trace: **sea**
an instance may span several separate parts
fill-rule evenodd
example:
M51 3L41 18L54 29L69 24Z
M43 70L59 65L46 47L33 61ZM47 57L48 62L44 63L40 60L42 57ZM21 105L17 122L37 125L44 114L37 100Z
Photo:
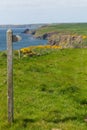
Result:
M12 31L13 31L13 35L17 35L21 36L22 40L21 38L21 41L17 42L13 42L13 50L19 50L19 49L31 46L44 45L47 43L47 40L39 39L34 38L31 34L27 34L23 33L26 29L26 27L11 27ZM7 30L10 28L6 27L0 27L0 51L6 50L7 48L6 36ZM30 30L34 30L38 28L39 27L33 27L33 25L30 29Z

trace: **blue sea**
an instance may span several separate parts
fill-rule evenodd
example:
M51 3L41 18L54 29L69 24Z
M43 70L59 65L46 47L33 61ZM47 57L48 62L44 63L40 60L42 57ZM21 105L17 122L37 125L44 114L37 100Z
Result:
M14 34L21 36L22 38L22 40L18 42L14 42L13 45L13 49L16 50L26 47L30 46L43 45L47 43L47 40L43 40L34 38L32 35L28 34L21 33L27 28L12 28L13 34L16 35ZM7 48L6 37L6 33L8 29L9 28L0 28L0 51L6 50Z

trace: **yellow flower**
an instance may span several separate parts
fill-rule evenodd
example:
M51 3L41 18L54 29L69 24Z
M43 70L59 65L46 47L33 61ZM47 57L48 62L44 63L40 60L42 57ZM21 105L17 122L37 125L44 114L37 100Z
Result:
M50 48L57 49L61 49L61 46L54 45Z
M20 50L22 53L27 53L31 51L31 49L29 48L24 48Z
M62 47L61 46L53 45L54 46L48 45L40 45L36 46L31 46L27 48L24 48L20 49L20 52L23 54L34 54L33 49L39 49L37 48L42 49L61 49Z
M82 39L86 39L87 37L85 34L83 37L82 35Z

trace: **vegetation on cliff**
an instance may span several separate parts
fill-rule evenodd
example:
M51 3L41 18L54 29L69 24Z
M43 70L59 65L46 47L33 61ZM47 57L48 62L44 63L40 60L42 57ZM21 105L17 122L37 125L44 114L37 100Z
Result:
M76 24L63 24L51 25L44 27L42 27L36 31L35 36L35 37L39 38L48 39L48 44L53 45L58 45L63 47L61 48L78 48L87 47L87 23L80 23Z
M55 32L59 32L64 33L65 31L65 35L67 33L71 34L69 33L73 34L86 35L87 35L87 23L73 23L71 24L68 23L64 24L59 24L53 25L49 25L45 27L42 27L37 30L35 35L37 36L35 37L40 36L46 33Z

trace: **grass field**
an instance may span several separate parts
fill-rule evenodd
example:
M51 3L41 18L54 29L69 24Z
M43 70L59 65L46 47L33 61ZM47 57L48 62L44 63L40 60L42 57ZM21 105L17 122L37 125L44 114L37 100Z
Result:
M51 25L41 28L36 31L36 36L42 35L46 33L53 32L66 33L71 34L69 33L73 34L86 35L87 35L87 23L71 23L73 24L69 23L71 24L67 23L68 24L64 23L66 24L62 23L64 24L59 24Z
M14 120L15 118L14 123L10 126L7 122L7 93L6 72L7 74L6 65L6 57L4 53L5 52L0 52L0 130L86 130L87 128L87 124L86 120L87 116L87 49L63 49L61 50L55 50L48 54L39 56L27 57L24 58L22 57L19 59L17 55L14 56Z

